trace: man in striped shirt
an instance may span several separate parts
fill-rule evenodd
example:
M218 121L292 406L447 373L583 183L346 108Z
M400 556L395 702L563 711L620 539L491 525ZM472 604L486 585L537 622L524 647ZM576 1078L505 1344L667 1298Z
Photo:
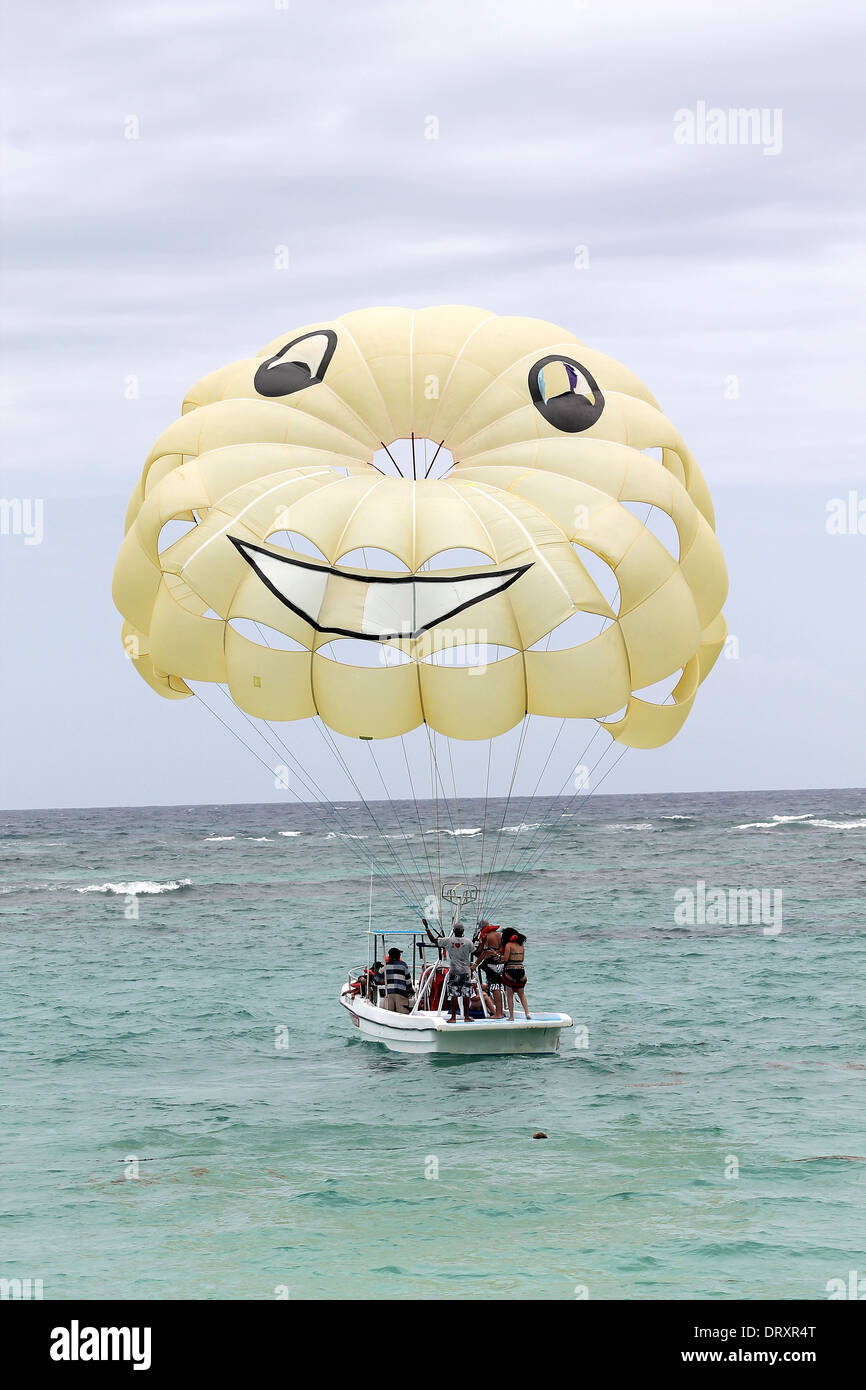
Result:
M402 959L402 952L398 947L392 947L388 951L384 968L376 977L376 983L384 992L384 996L379 1005L390 1011L406 1014L410 1012L413 989L411 973Z

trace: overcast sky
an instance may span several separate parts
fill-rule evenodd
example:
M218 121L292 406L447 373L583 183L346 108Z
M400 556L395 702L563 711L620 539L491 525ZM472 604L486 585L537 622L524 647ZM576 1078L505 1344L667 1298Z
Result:
M44 499L44 540L0 535L3 803L6 807L265 800L277 795L260 767L214 728L197 702L160 702L124 661L109 587L127 499L153 438L177 415L185 389L204 372L252 352L294 326L368 305L461 302L554 320L639 373L695 453L713 493L732 584L727 613L740 658L718 663L678 741L656 752L628 754L605 791L864 785L866 534L828 535L826 503L853 490L866 505L864 430L863 73L865 12L861 3L550 0L538 7L506 0L274 5L273 1L48 4L7 10L3 65L3 498ZM762 108L768 137L754 144L677 143L677 113L707 108ZM275 247L288 246L289 270L275 268Z

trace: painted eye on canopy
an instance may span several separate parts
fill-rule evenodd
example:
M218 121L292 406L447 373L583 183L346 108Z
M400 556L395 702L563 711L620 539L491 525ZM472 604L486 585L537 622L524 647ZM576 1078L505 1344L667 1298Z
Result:
M255 389L260 395L268 397L283 397L297 392L322 381L335 351L337 343L337 335L331 328L312 331L290 341L275 354L259 365L254 378Z
M565 433L576 433L586 430L598 420L604 408L604 397L591 373L574 359L557 354L542 359L533 366L529 374L528 381L531 399L543 418L555 428Z

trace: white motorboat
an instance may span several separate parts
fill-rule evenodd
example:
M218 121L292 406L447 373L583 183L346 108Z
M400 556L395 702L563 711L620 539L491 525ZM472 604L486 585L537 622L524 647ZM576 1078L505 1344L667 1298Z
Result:
M530 1018L496 1018L487 1009L483 992L477 989L473 1002L477 1016L466 1022L461 1011L453 1024L445 1004L448 963L438 958L439 952L426 940L424 931L408 929L385 931L368 929L367 966L350 971L339 998L363 1039L383 1044L391 1051L407 1053L477 1055L554 1053L559 1049L561 1029L574 1026L568 1014L546 1011L533 1012ZM383 986L373 983L373 962L385 960L389 942L404 947L412 940L412 978L415 996L409 1012L396 1012L386 1007ZM434 960L424 960L427 951L433 951Z

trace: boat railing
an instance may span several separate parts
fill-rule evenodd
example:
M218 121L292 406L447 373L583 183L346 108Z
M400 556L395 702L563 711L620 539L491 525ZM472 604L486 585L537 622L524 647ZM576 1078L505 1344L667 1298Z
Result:
M387 994L386 989L381 985L376 984L372 976L368 977L368 972L369 967L360 967L355 969L350 969L347 974L347 983L350 988L357 986L354 990L355 997L363 998L378 1007L382 1007ZM375 998L370 998L364 983L367 978L375 988Z
M441 1015L446 1014L446 983L451 972L449 964L444 960L438 959L430 963L422 964L415 990L415 998L410 1013L431 1012ZM350 969L347 975L347 983L350 987L357 986L354 991L357 997L364 998L381 1008L387 992L379 985L375 990L375 999L370 999L366 992L364 983L369 967ZM477 997L485 1017L491 1016L484 998L484 990L479 976L473 975ZM431 1006L431 994L437 974L441 976L441 985L435 1007Z
M430 998L433 986L437 973L442 976L436 1011L440 1013L444 1012L443 1003L445 995L445 983L450 972L449 968L440 959L431 963L423 965L419 979L414 1005L411 1011L414 1014L422 1010L431 1010Z
M438 960L423 967L420 976L414 1004L411 1013L415 1014L422 1010L444 1015L446 1011L446 985L451 972L450 966L444 961ZM485 999L482 985L477 975L472 976L476 992L484 1017L491 1017ZM431 1009L428 1001L437 971L442 974L441 986L436 1008Z

